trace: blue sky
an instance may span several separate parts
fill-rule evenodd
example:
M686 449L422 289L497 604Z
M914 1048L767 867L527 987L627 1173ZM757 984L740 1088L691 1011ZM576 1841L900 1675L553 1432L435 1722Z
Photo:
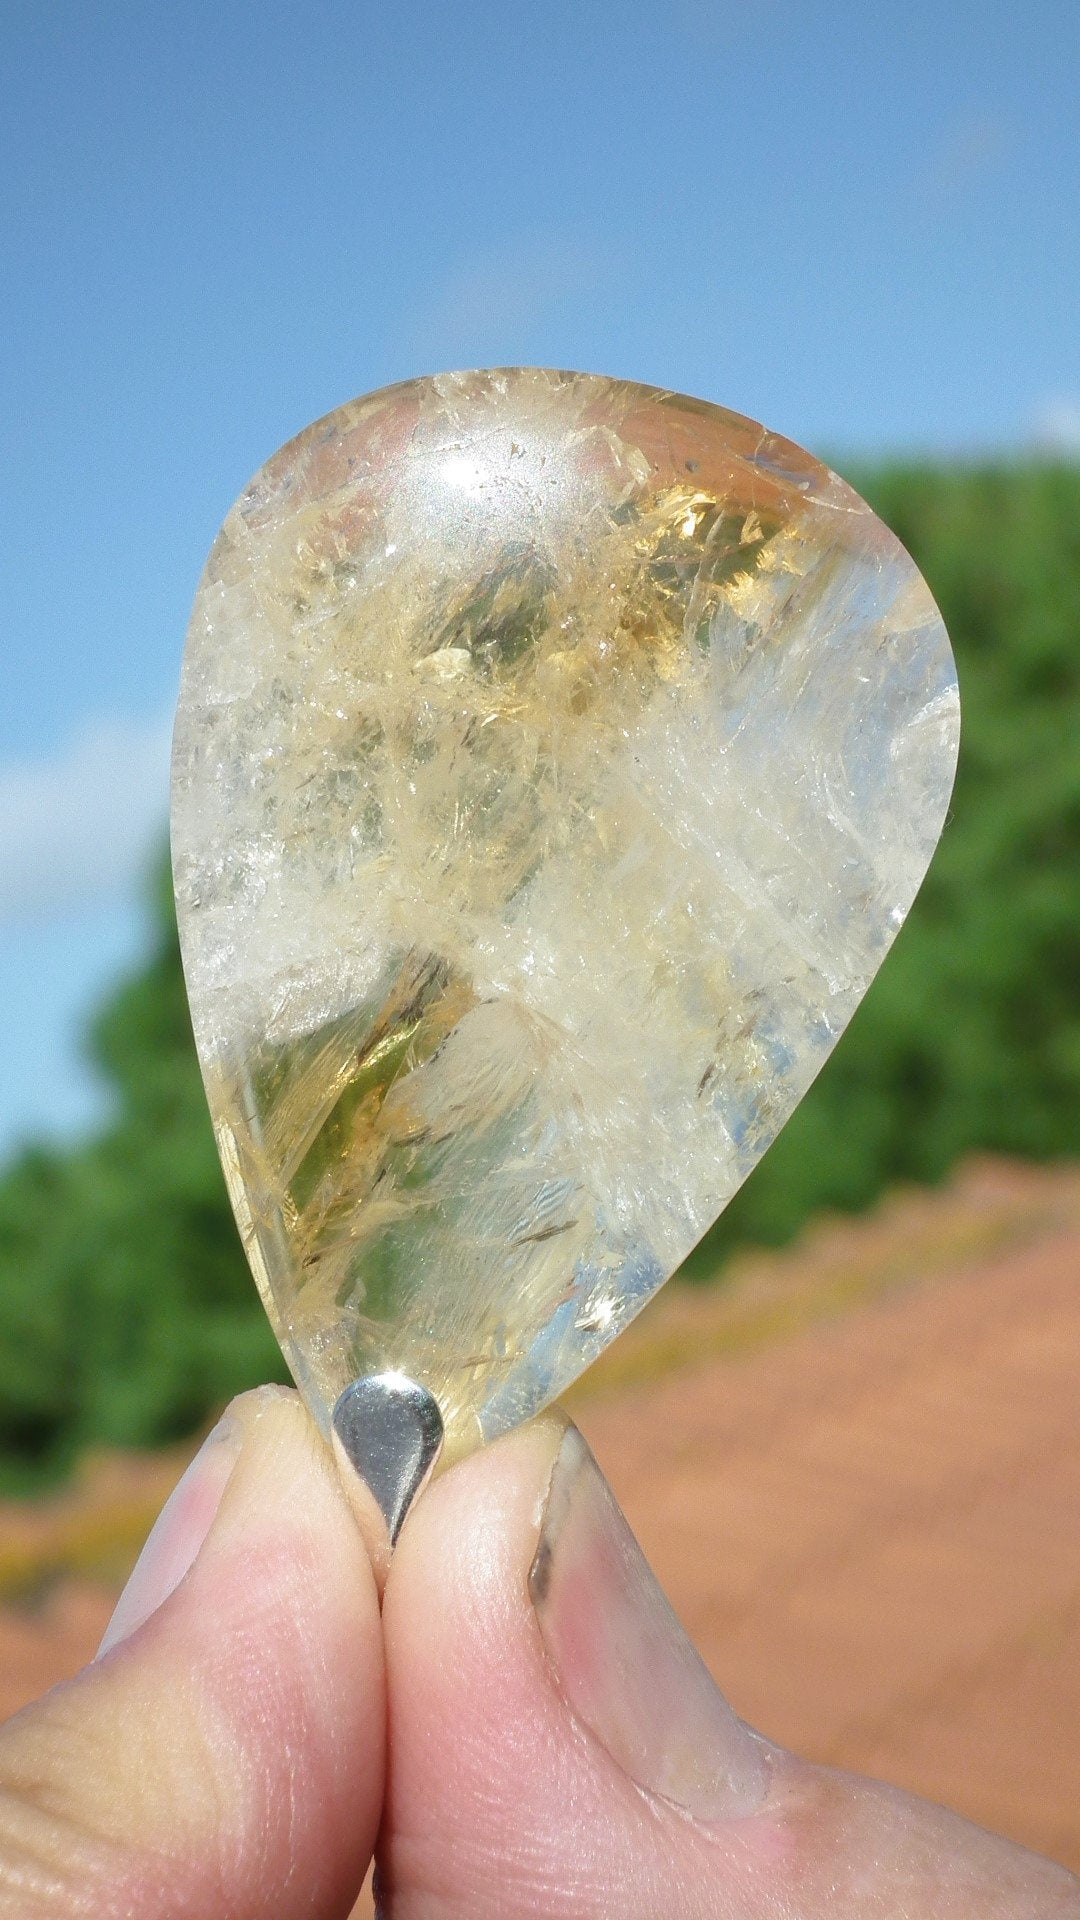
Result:
M381 6L271 0L86 5L0 1L0 339L0 1155L36 1132L70 1132L93 1121L99 1094L78 1064L77 1033L86 1009L140 950L139 873L165 822L168 738L185 625L199 570L222 517L254 468L306 422L362 390L438 367L527 361L581 367L679 387L744 411L833 457L912 449L955 455L1043 446L1080 453L1080 139L1076 133L1080 8L1075 2L784 0L756 9L715 0Z

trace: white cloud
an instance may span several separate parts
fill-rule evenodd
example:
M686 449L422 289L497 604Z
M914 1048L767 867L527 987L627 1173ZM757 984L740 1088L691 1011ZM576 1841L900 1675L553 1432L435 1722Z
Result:
M1048 399L1037 412L1033 426L1033 438L1036 448L1045 453L1070 459L1080 458L1080 395L1061 395Z
M143 871L155 836L163 836L167 820L171 721L100 718L87 722L70 742L51 756L0 763L0 926L48 919L75 908L117 900L128 894Z

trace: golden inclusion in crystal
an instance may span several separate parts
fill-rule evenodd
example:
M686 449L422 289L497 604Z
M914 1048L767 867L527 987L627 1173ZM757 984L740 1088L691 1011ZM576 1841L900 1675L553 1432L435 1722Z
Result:
M343 406L274 456L230 513L209 560L191 622L175 741L173 823L176 894L195 1031L229 1190L259 1288L295 1376L325 1430L336 1397L355 1376L396 1367L439 1399L451 1455L514 1425L562 1390L643 1305L717 1216L788 1117L850 1018L911 904L940 831L953 776L959 720L953 662L938 611L905 550L843 482L798 448L739 416L673 393L597 377L523 369L419 379Z

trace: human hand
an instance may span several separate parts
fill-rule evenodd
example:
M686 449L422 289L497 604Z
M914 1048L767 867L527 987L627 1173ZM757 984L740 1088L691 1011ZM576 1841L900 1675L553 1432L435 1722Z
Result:
M473 1457L433 1484L406 1524L391 1566L381 1621L374 1579L332 1463L294 1394L270 1388L237 1401L171 1500L120 1603L100 1659L0 1730L0 1915L155 1920L327 1920L349 1913L377 1839L382 1907L397 1920L636 1920L825 1920L1080 1920L1080 1880L909 1795L804 1763L757 1738L732 1715L670 1612L579 1436L550 1417Z

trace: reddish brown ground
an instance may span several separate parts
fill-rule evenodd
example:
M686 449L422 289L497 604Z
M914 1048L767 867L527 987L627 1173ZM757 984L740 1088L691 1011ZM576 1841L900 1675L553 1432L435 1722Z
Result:
M739 1711L772 1736L826 1762L860 1768L928 1795L1080 1868L1080 1174L977 1162L941 1193L894 1197L873 1219L822 1226L790 1253L741 1261L730 1286L714 1292L673 1291L650 1309L574 1396L574 1410L680 1613ZM82 1485L48 1508L0 1508L0 1711L8 1713L91 1655L107 1617L119 1574L181 1462L171 1460L91 1462Z

